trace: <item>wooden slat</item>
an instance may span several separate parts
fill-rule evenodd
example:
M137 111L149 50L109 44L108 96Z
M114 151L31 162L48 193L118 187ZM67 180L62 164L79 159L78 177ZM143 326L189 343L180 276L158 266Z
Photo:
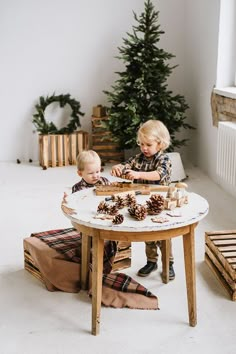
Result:
M129 249L125 249L127 250L117 251L114 261L114 262L118 261L122 259L130 258L131 256L131 250Z
M83 151L83 134L78 132L77 135L77 153L76 155L81 152Z
M115 152L117 152L117 150L120 154L120 150L118 150L118 148L117 144L113 143L105 144L100 143L102 144L93 145L93 148L95 151L108 150L110 151L111 150Z
M50 144L51 160L51 165L52 167L56 167L57 162L57 158L56 141L56 136L54 135L50 135Z
M131 265L131 259L129 258L125 258L127 259L123 259L117 262L114 262L112 266L112 271L119 271L130 267Z
M63 166L63 135L57 135L57 151L58 161L58 165L59 167Z
M131 248L131 242L121 241L120 240L117 244L118 251L119 250L129 248Z
M63 136L63 142L64 158L64 164L65 166L69 165L69 134L68 136L67 134Z
M42 138L42 158L43 156L42 162L42 166L44 167L48 167L49 165L48 147L48 135L44 135Z
M215 240L229 240L231 239L236 240L236 235L234 234L229 234L227 235L223 234L225 235L221 235L209 236L209 237L212 241Z
M83 148L84 150L88 150L89 148L89 134L86 132L84 132L83 137Z
M223 235L236 234L236 230L222 230L220 231L207 231L206 234L208 236L212 236L210 235L214 236L219 235Z
M221 252L224 257L228 259L230 257L236 257L236 252L234 251L230 252Z
M236 239L228 239L230 240L223 239L225 240L221 239L223 240L213 240L213 243L218 246L221 246L226 245L224 246L231 245L236 245Z
M227 260L231 265L232 266L234 266L234 262L236 265L236 258L234 257L230 258L227 258ZM231 263L232 263L233 264L231 264Z
M39 135L38 141L39 143L39 162L40 166L43 166L43 139L42 135Z
M71 163L72 165L76 164L76 156L77 158L76 149L76 134L71 134L70 137L70 146L71 152L70 150L71 154Z
M221 246L217 248L220 250L218 251L223 252L229 252L236 251L236 246Z

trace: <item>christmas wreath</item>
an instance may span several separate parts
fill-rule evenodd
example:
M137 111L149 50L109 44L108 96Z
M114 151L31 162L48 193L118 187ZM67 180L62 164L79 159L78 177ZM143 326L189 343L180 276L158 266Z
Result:
M39 103L35 104L36 112L33 116L33 121L32 121L35 126L37 131L41 134L70 134L74 132L77 128L81 126L79 116L85 116L80 110L81 107L80 102L70 97L70 94L62 95L57 95L53 94L52 96L47 96L46 98L42 96L39 99ZM67 126L60 129L58 129L53 122L47 122L45 119L45 111L48 106L54 102L58 102L61 108L65 107L66 103L70 106L72 111L70 120Z

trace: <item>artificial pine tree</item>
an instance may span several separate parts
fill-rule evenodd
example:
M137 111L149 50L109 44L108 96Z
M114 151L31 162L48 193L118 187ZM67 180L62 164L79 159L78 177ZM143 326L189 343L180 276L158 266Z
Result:
M173 95L167 86L167 79L170 75L176 66L171 66L166 62L175 56L158 47L158 43L164 31L160 30L160 25L157 24L159 12L154 10L154 6L150 0L146 0L145 5L145 11L138 17L134 12L134 17L137 22L137 26L133 26L133 33L127 33L127 38L123 40L124 45L118 49L120 54L117 58L123 61L126 69L122 72L115 72L119 77L112 87L112 91L103 91L107 96L110 106L108 110L109 119L106 124L108 128L111 132L114 140L123 148L132 148L136 146L136 133L141 123L151 119L159 119L166 125L171 135L172 143L169 151L173 151L174 147L179 147L186 144L187 139L178 140L176 134L181 128L190 129L194 128L185 121L186 117L185 113L188 107L184 97L181 94Z

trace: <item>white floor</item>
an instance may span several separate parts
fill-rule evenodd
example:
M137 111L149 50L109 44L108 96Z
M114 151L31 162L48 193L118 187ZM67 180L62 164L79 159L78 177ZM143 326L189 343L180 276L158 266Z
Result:
M184 353L231 354L235 353L236 303L230 300L227 294L204 262L204 231L236 229L235 211L236 200L225 193L199 170L195 168L187 169L189 190L200 194L208 200L210 207L209 215L198 225L196 232L196 258L198 323L195 328L189 327L184 274L182 245L181 238L175 239L173 243L175 260L176 279L166 285L162 284L159 269L146 279L138 278L135 273L145 262L144 243L132 244L132 267L125 272L144 285L159 297L160 311L102 308L100 335L95 337L90 334L91 318L91 301L83 291L77 294L71 294L59 292L48 292L40 282L23 269L23 238L27 237L33 232L71 226L61 211L60 204L64 191L77 181L75 166L56 168L42 169L36 164L25 163L17 164L13 163L0 163L1 229L0 286L0 354L54 354L75 353L86 354L95 353L102 354L135 353L151 354ZM104 175L110 177L106 171Z

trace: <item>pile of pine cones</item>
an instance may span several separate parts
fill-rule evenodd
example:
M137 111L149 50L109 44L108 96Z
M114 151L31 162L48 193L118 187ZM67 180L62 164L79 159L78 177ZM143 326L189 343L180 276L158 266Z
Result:
M154 194L147 200L145 205L137 204L135 195L129 193L123 196L115 195L111 198L114 203L115 204L109 205L107 202L103 201L100 202L97 208L97 212L105 214L114 215L112 222L114 224L121 224L124 220L124 216L118 212L119 210L125 207L128 207L128 211L130 215L137 220L144 220L148 215L156 215L161 213L164 208L164 197L158 194Z

